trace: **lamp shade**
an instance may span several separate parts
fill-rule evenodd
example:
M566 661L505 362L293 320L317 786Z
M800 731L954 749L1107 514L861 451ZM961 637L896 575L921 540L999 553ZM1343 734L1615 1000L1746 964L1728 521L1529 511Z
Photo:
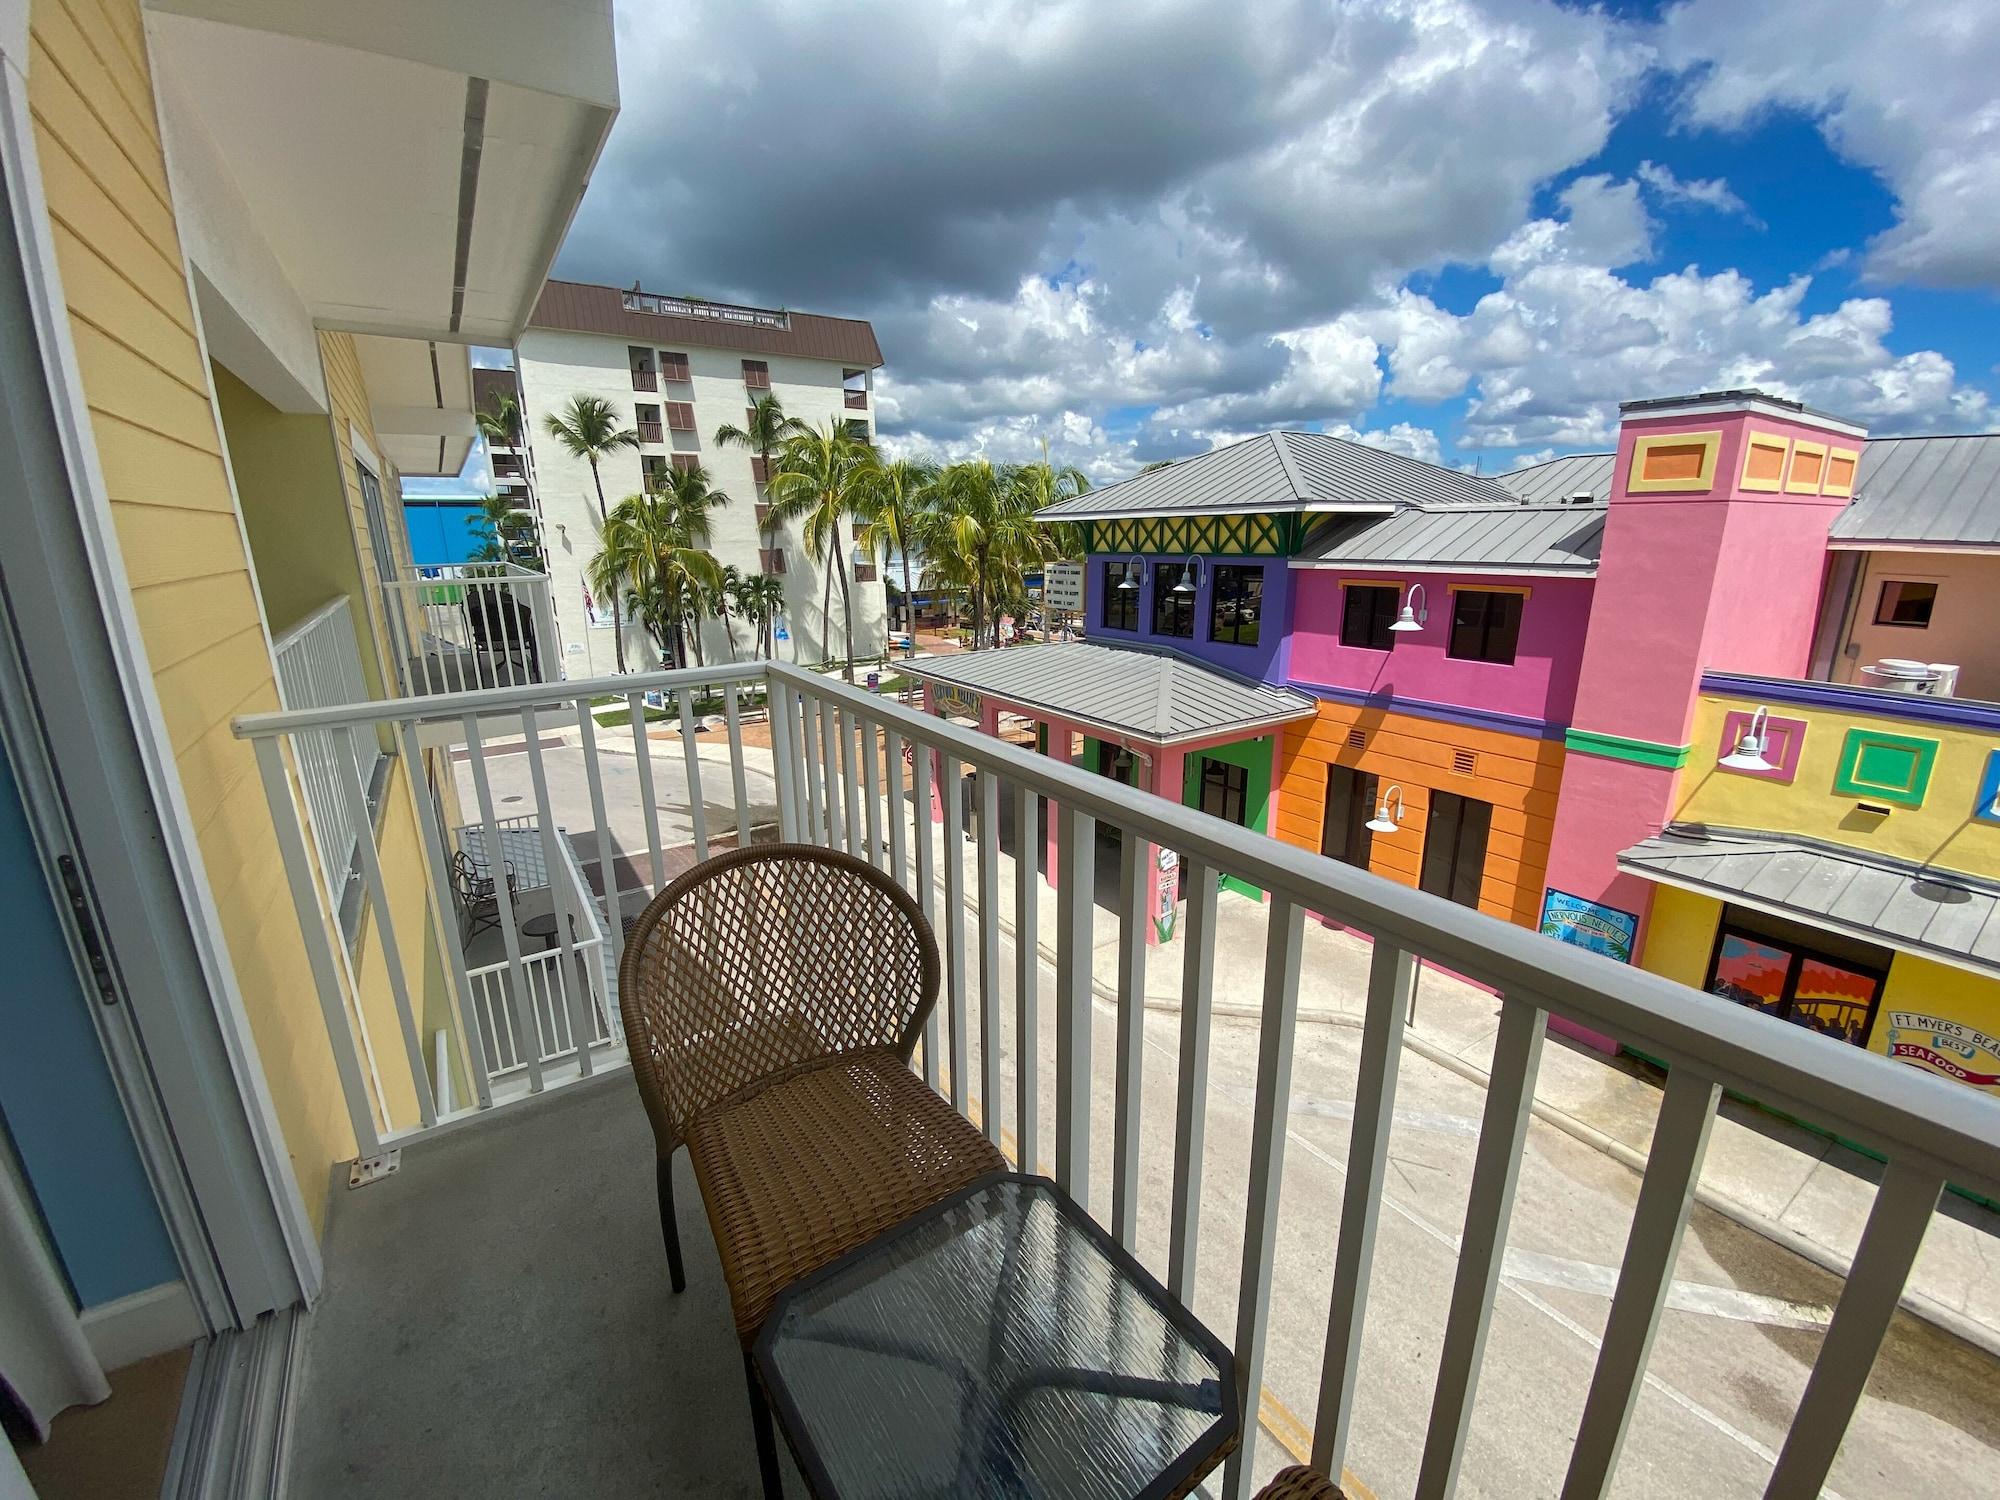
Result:
M1768 709L1760 704L1743 732L1738 738L1732 751L1720 758L1718 765L1722 768L1740 771L1774 771L1780 768L1765 757L1765 751L1769 748L1768 721Z
M1398 619L1387 628L1392 632L1411 632L1420 631L1423 627L1417 620L1411 607L1405 603L1400 612Z
M1375 817L1368 820L1364 826L1369 830L1377 833L1392 834L1399 831L1399 825L1390 817L1388 807L1379 806Z

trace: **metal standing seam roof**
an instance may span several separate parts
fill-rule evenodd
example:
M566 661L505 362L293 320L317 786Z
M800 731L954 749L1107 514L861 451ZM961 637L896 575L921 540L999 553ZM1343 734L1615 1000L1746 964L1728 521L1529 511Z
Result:
M1948 547L2000 547L2000 434L1869 439L1863 446L1854 498L1835 520L1830 531L1833 546L1855 547L1878 543Z
M2000 977L2000 886L1963 874L1889 860L1854 849L1756 831L1673 825L1621 853L1618 866L1632 873L1751 904L1782 914Z
M1314 715L1317 702L1306 694L1241 677L1165 649L1082 642L1026 645L915 661L904 668L909 675L1045 711L1056 717L1158 743L1199 738L1232 730L1271 726Z
M1333 508L1387 509L1399 504L1488 504L1509 502L1511 496L1495 482L1323 433L1269 432L1152 470L1047 508L1041 514L1048 519L1068 521L1182 514L1267 513Z
M1609 502L1615 468L1615 453L1606 452L1569 455L1494 476L1495 480L1524 504L1561 504L1579 493L1588 493L1597 502Z
M1292 567L1415 568L1592 576L1596 573L1607 505L1513 505L1470 507L1411 507L1382 518L1343 518L1331 521L1310 537Z

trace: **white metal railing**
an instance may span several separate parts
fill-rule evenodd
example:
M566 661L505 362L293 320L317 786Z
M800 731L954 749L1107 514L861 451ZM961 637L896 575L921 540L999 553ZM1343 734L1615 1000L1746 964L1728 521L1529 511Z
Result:
M701 734L683 734L677 754L631 738L637 810L619 803L620 836L646 849L646 889L712 849L706 798L726 775L738 841L769 814L780 837L845 848L911 885L940 934L945 982L922 1043L922 1072L998 1143L1011 1121L1016 1159L1030 1168L1049 1158L1057 1181L1081 1203L1092 1199L1093 1082L1110 1084L1109 1225L1128 1248L1138 1235L1146 963L1143 863L1158 844L1179 850L1188 908L1178 939L1182 979L1165 1280L1191 1301L1204 1210L1214 1194L1203 1179L1217 929L1217 875L1232 875L1266 892L1262 996L1249 1132L1234 1340L1245 1411L1258 1412L1268 1354L1306 915L1325 914L1373 938L1330 1300L1282 1309L1287 1335L1324 1316L1311 1455L1322 1472L1340 1475L1351 1435L1406 1020L1418 959L1435 962L1496 990L1500 1019L1427 1421L1414 1492L1438 1500L1455 1490L1495 1303L1547 1021L1559 1015L1667 1062L1670 1076L1561 1494L1597 1497L1608 1490L1640 1392L1721 1091L1728 1088L1833 1130L1885 1158L1884 1178L1801 1401L1772 1460L1767 1496L1819 1494L1947 1180L1990 1195L2000 1190L2000 1101L1941 1086L1887 1060L1701 995L1690 989L780 662L567 682L559 698L575 715L565 805L590 807L607 892L617 890L602 760L615 749L588 709L593 695L619 694L637 717L647 691L666 695L692 725L697 695L722 694L727 761L701 755ZM310 947L322 928L277 744L306 732L391 725L413 755L420 725L448 719L463 733L469 785L489 847L499 847L494 767L531 793L551 864L559 858L547 760L548 690L506 689L239 719L236 732L256 742ZM1042 1036L1037 859L1022 849L1009 898L998 855L1003 796L1025 840L1046 808L1057 839L1053 1079L1043 1079L1036 1045L1004 1051L1003 1010L1011 997L1015 1038ZM574 1035L596 1021L580 984L538 1009L507 908L510 1035L542 1038L517 1052L530 1092L591 1072L592 1048L552 1062L558 1008ZM1096 828L1103 823L1121 834L1114 1056L1094 1069L1091 1032ZM420 1121L378 1122L361 1083L342 997L321 988L362 1150L431 1127L437 1114L420 1082ZM482 1010L459 955L455 1000L469 1054L485 1063ZM954 787L965 767L981 772L972 826L964 829L958 796L943 796L941 842L930 827L932 789ZM1256 1436L1253 1425L1223 1475L1230 1500L1249 1494ZM768 697L769 752L745 743L745 692ZM475 1110L494 1104L491 1065L474 1065ZM1009 919L1016 963L1003 973L999 932ZM1053 1091L1053 1142L1040 1139L1045 1087ZM623 941L615 895L607 931L614 961ZM557 976L577 972L566 946Z
M406 690L414 696L547 683L561 677L562 669L549 575L510 562L472 562L412 567L407 575L384 582L391 631Z
M338 595L272 641L281 701L287 709L319 708L362 701L369 697L349 600ZM358 832L343 793L342 755L348 756L365 794L381 752L372 732L353 736L351 752L338 743L334 730L322 729L298 734L292 741L320 865L338 903L351 874Z

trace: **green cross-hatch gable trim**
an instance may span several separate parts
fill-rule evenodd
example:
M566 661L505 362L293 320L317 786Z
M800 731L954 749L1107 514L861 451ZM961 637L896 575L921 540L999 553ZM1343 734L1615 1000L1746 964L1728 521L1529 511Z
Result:
M1239 556L1295 556L1305 534L1303 518L1295 513L1137 518L1130 520L1085 522L1086 550L1092 553L1159 555L1163 554L1189 554Z

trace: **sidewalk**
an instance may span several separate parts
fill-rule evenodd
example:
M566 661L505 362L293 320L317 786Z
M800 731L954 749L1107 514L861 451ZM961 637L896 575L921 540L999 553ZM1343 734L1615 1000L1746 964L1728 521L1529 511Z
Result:
M1880 1181L1879 1162L1738 1100L1725 1098L1713 1130L1697 1190L1698 1202L1835 1274L1845 1277ZM1551 1034L1542 1054L1533 1108L1538 1118L1642 1174L1662 1096L1658 1071L1632 1057L1608 1058ZM1901 1300L1905 1310L2000 1358L2000 1215L1947 1192L1936 1214ZM1487 1082L1500 1005L1495 994L1428 965L1420 973L1407 1048L1481 1086ZM1306 921L1299 1012L1300 1024L1361 1027L1371 944L1353 934ZM1261 1013L1265 915L1262 903L1226 890L1218 897L1213 1008L1216 1016L1255 1020ZM1145 1000L1148 1010L1179 1013L1184 946L1179 940L1147 952ZM1100 1001L1116 1005L1119 919L1099 906L1093 926L1093 988ZM1055 963L1056 892L1040 880L1036 938L1044 962ZM1014 860L1001 853L1000 925L1013 936ZM966 906L977 902L976 845L963 843ZM968 919L968 987L976 990L976 936Z

